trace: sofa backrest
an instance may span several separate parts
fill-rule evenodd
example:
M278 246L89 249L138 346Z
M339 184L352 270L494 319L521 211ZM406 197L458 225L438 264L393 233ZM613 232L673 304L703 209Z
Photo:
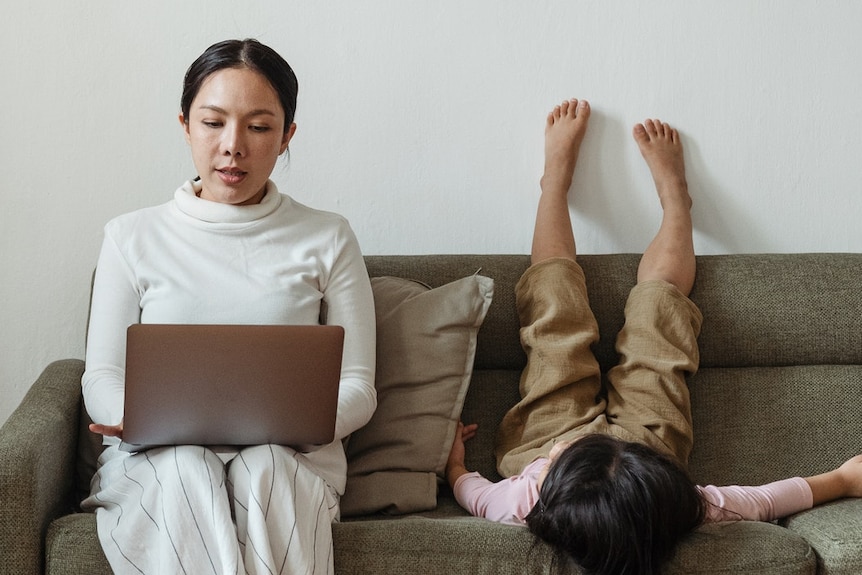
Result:
M691 297L705 314L700 339L701 369L689 379L696 443L689 463L693 478L700 483L761 483L789 476L823 472L862 450L862 304L862 254L764 254L698 256L698 273ZM530 261L527 255L397 255L365 257L370 276L390 275L414 279L436 287L479 271L495 280L495 296L479 334L474 371L463 414L464 421L480 423L480 433L468 444L467 465L492 478L497 477L493 455L494 433L505 412L518 400L518 382L526 360L519 342L513 288ZM635 284L639 256L635 254L581 255L578 259L586 274L591 303L602 336L594 351L604 371L616 363L614 340L623 322L623 307L630 288ZM88 420L82 408L79 490L86 493L100 446L84 425Z
M689 469L698 483L759 483L797 474L811 474L830 468L862 449L862 353L862 254L744 254L734 255L698 256L698 272L691 298L705 314L700 338L701 368L689 381L696 438ZM473 378L462 418L480 423L480 434L468 446L468 465L494 478L493 433L506 410L518 400L518 380L526 359L519 345L513 287L530 262L526 255L366 256L370 276L391 275L415 279L436 287L477 271L496 280L494 300L479 334ZM629 291L636 281L638 254L580 255L578 260L586 274L591 306L596 316L602 336L594 351L604 371L616 363L615 337L623 323L623 308Z

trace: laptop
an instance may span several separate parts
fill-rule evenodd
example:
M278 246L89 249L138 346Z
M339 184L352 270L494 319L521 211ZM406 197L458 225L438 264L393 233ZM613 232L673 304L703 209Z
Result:
M136 451L163 445L259 445L268 443L286 445L321 445L333 442L345 330L341 326L321 325L212 325L134 324L127 331L124 429L121 450Z

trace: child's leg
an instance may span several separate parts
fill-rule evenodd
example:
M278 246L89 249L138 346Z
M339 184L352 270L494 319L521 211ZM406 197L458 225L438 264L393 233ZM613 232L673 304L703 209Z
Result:
M692 237L691 202L686 181L682 146L678 132L666 124L649 120L634 127L633 135L652 174L663 211L662 221L658 233L643 254L638 271L638 282L660 279L675 285L686 297L691 292L695 276L695 257Z
M514 475L539 455L546 455L554 439L575 427L592 421L604 411L604 402L598 399L600 388L600 371L590 347L598 338L598 328L589 306L583 272L575 261L576 252L567 199L579 148L587 126L589 108L586 102L573 101L560 105L549 115L546 129L545 172L541 181L542 193L537 212L532 252L532 265L523 275L516 288L516 299L521 325L521 340L528 359L520 383L521 401L506 414L500 426L496 453L499 472L505 476Z
M576 256L576 249L568 205L568 193L571 186L580 146L587 129L590 112L589 103L584 100L565 101L548 115L545 132L545 162L544 173L541 179L541 193L535 222L531 256L531 262L535 264L552 257L562 257L574 260Z
M661 451L672 454L685 465L692 446L692 431L690 401L685 375L697 369L699 358L696 339L699 333L702 317L695 305L686 297L691 291L695 276L695 258L692 239L691 203L686 184L682 148L678 133L667 125L653 120L635 127L634 137L652 173L663 210L663 217L658 233L645 251L638 270L638 285L632 290L626 308L626 324L616 340L621 363L609 373L607 417L611 425L618 425Z

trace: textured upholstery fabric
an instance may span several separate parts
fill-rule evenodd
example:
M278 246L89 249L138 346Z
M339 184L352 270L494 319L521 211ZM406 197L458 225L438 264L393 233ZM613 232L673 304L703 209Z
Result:
M493 281L485 276L472 275L433 289L412 280L389 276L372 278L377 326L376 386L378 406L370 422L352 434L347 445L348 471L347 486L341 501L342 517L383 511L398 514L434 509L437 501L437 477L444 478L446 464L471 378L478 332L493 297Z
M797 474L821 473L859 451L862 434L862 325L862 254L773 254L698 257L698 274L692 297L705 316L700 342L702 368L690 381L696 441L689 466L696 481L704 483L757 483ZM6 573L41 574L43 559L50 573L110 573L97 541L93 516L75 512L75 456L79 430L81 361L69 360L50 365L0 431L0 492L5 506L0 521L0 548ZM336 571L340 574L378 573L546 573L553 553L521 528L499 525L468 517L443 488L435 510L399 518L366 515L334 526ZM862 574L862 500L844 500L823 506L775 523L731 523L703 526L682 543L666 574ZM479 334L473 376L464 406L463 420L479 422L479 434L467 444L467 465L494 479L493 432L508 407L517 400L519 373L525 362L519 344L512 288L530 259L522 255L367 256L370 274L414 278L436 287L480 271L495 280L495 295ZM636 276L638 255L580 256L602 337L595 350L604 368L615 363L614 337L622 322L622 306Z
M695 482L725 484L732 483L758 484L793 475L818 473L833 468L862 450L862 403L858 399L862 393L862 365L813 365L799 366L728 368L702 368L690 381L695 437L690 467Z
M111 569L103 552L96 533L96 524L95 515L91 513L74 513L59 518L51 524L47 534L46 573L63 573L67 574L78 573L111 573Z
M830 575L862 573L862 536L862 500L848 500L831 503L787 519L782 522L787 528L805 539L823 558L821 574Z

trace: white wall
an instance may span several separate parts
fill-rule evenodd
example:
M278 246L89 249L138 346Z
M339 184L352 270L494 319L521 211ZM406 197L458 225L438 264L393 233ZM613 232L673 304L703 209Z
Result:
M96 261L103 223L117 214L169 200L175 187L195 174L176 118L182 76L189 63L212 42L231 37L256 37L277 49L294 67L300 80L299 127L289 159L273 175L282 190L313 206L341 212L350 219L366 253L527 253L542 161L542 126L548 109L572 95L592 101L594 113L576 177L572 209L581 253L640 251L653 234L659 215L649 176L629 135L633 123L656 116L682 129L700 253L862 251L862 120L859 30L862 6L857 0L589 1L361 1L299 2L286 0L118 2L114 0L36 0L6 4L0 24L0 189L2 193L0 270L0 421L4 421L47 361L82 356L90 272Z

